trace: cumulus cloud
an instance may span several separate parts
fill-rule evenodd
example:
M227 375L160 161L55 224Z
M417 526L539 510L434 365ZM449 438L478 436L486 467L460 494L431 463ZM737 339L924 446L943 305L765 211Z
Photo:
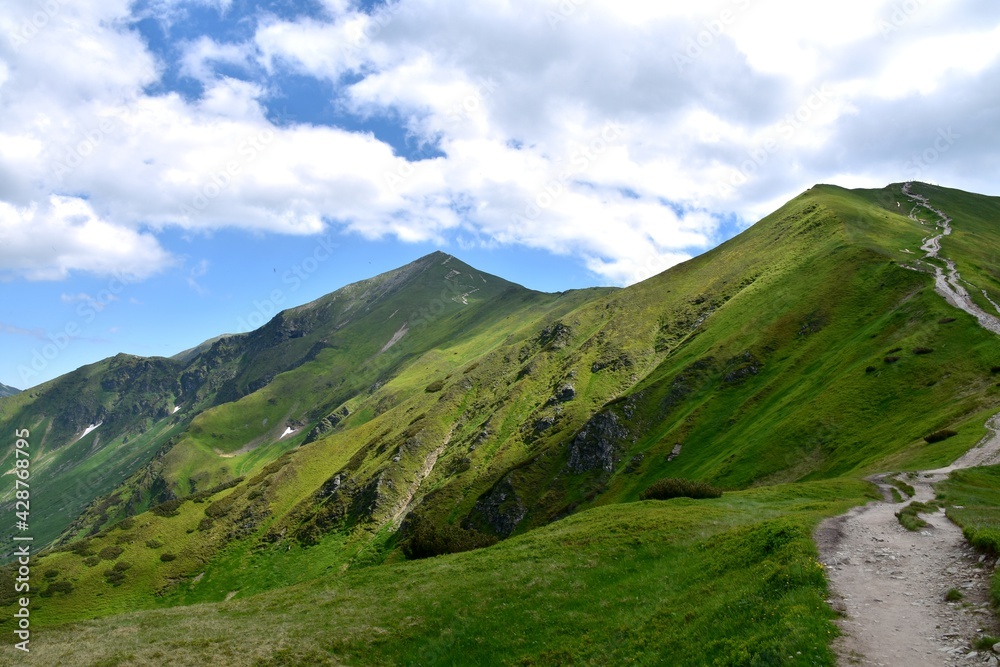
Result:
M122 275L138 279L146 278L172 262L171 258L153 235L117 225L99 217L85 199L52 195L46 202L21 208L0 201L0 267L4 278L23 276L30 280L57 280L67 278L74 270L109 275Z
M178 263L156 240L162 229L210 230L226 227L285 234L324 234L331 226L369 238L527 246L573 257L604 280L624 285L644 278L721 241L719 219L735 217L746 224L817 181L874 186L914 177L987 192L997 148L1000 17L995 6L967 0L937 3L854 0L824 7L790 0L719 0L698 5L617 0L470 3L400 0L367 13L348 0L328 0L316 15L291 19L259 12L251 37L234 43L203 35L180 45L176 71L202 84L198 97L149 92L171 64L159 61L130 23L138 18L128 0L58 3L41 19L32 0L14 0L0 22L0 125L0 265L4 279L60 280L75 271L149 275ZM323 81L333 93L324 104L356 119L391 118L428 150L423 159L406 159L369 131L298 122L275 123L267 108L289 74ZM231 2L162 0L143 4L142 16L183 22L192 3L233 13ZM916 166L912 161L934 147L942 131L952 142Z

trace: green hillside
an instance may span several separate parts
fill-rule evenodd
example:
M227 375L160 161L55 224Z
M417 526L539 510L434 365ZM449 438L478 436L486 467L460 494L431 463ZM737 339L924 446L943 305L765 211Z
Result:
M33 617L58 664L152 664L169 652L179 664L199 664L209 655L226 664L372 664L452 664L461 656L498 656L510 664L654 664L663 654L685 664L780 664L792 654L791 664L831 664L829 615L809 533L819 520L864 500L870 472L945 465L978 441L1000 402L998 340L935 293L929 262L920 259L929 224L914 222L899 183L878 191L815 186L720 247L632 287L540 294L481 272L442 252L281 313L258 331L216 339L168 360L120 355L0 402L0 425L28 424L33 433L34 473L59 483L38 496L37 540L60 543L40 561ZM941 241L984 309L1000 301L1000 278L989 259L1000 241L1000 199L913 183L953 220L954 233ZM665 476L702 480L727 490L719 500L636 501L651 483ZM249 652L238 648L265 612L272 640ZM126 648L97 646L109 628L122 628ZM171 640L193 626L204 630L179 652ZM931 445L923 437L946 428L957 435ZM0 606L12 602L10 587L0 589ZM413 558L470 550L430 560Z
M0 384L0 398L8 396L12 396L20 392L20 390L14 388L1 383Z

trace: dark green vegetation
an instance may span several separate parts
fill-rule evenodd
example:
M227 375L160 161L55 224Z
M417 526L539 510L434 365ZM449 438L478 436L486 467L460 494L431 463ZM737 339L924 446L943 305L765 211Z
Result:
M656 481L640 494L640 500L666 500L674 498L685 497L694 499L717 498L722 496L722 490L704 482L673 478L665 478Z
M879 471L924 469L949 463L981 438L984 420L999 409L1000 346L995 337L934 293L930 275L907 268L927 231L898 208L900 185L872 192L817 185L726 244L635 286L541 295L437 254L278 315L258 331L216 339L168 360L118 356L0 401L0 428L30 428L35 475L46 483L37 497L37 539L58 543L36 566L57 572L51 597L33 597L33 621L63 654L48 664L86 664L85 649L109 664L160 664L155 653L179 655L170 638L203 627L174 664L202 664L208 654L231 664L449 663L466 654L529 664L656 662L766 664L784 661L829 665L829 616L809 534L818 519L864 499L863 476ZM977 261L974 283L1000 302L1000 285L980 249L1000 246L1000 199L914 185L954 218L956 245L943 241L943 253L964 266ZM663 478L681 478L728 490L720 499L637 502L644 490ZM137 628L134 638L100 648L95 639L115 627ZM141 614L58 628L52 626L139 610ZM930 443L924 437L945 430L954 436ZM259 644L261 617L272 640ZM10 590L0 587L0 606L10 603ZM961 215L943 201L962 201ZM213 606L158 609L205 602Z

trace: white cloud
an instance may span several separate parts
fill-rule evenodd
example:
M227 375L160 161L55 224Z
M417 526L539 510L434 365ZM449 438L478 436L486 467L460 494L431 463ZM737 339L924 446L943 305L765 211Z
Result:
M53 280L67 278L74 270L111 275L123 275L135 279L146 278L172 262L171 258L161 247L154 236L116 225L100 218L85 199L52 195L45 204L19 208L0 201L0 265L5 279L19 274L31 280Z
M162 228L208 230L229 227L284 234L316 234L334 225L369 238L520 245L573 256L608 282L631 283L714 244L721 214L748 221L814 183L829 180L874 186L899 178L902 165L955 119L995 128L1000 35L994 10L973 12L960 2L921 3L918 10L895 17L896 3L855 0L828 6L784 0L718 0L700 5L633 0L445 3L429 0L401 0L369 16L346 0L327 0L324 17L287 20L262 15L253 38L235 45L204 36L183 45L179 71L205 85L200 100L142 93L164 70L128 25L127 0L62 3L28 39L24 27L39 5L17 0L0 16L0 34L20 36L0 43L0 261L5 278L60 279L74 272L159 271L175 262L154 236ZM304 124L273 125L264 110L278 78L290 71L344 86L330 103L354 114L400 118L417 140L438 146L445 156L409 163L372 134ZM984 168L999 149L994 133L979 133L930 167L926 178L981 191L993 187ZM189 2L165 0L151 5L146 14L167 22L184 21ZM255 82L219 75L220 63L268 73ZM227 0L196 0L201 4L234 11ZM900 113L908 113L912 127L899 127ZM606 137L609 125L623 130Z

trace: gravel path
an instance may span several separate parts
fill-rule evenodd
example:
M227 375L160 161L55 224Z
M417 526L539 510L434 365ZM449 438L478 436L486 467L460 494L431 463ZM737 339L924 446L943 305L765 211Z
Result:
M844 634L834 643L840 665L878 665L909 667L959 665L1000 665L1000 657L989 650L975 651L972 644L982 634L999 635L998 625L989 607L989 580L996 563L976 554L965 541L959 528L947 519L943 510L922 516L929 524L919 532L907 531L894 514L905 505L893 503L886 475L873 476L885 498L821 523L815 536L831 586L831 606L843 614L839 624ZM953 261L939 256L941 238L951 233L951 219L921 196L911 192L907 183L903 192L915 203L912 219L920 207L939 215L942 234L925 240L922 251L947 263L948 271L935 266L935 290L951 304L975 316L983 327L1000 335L1000 320L976 306L960 283L961 279ZM991 434L950 466L904 478L915 490L914 500L925 502L934 499L933 484L946 478L951 470L1000 462L1000 414L986 422ZM944 598L951 588L962 592L962 600L950 602Z

